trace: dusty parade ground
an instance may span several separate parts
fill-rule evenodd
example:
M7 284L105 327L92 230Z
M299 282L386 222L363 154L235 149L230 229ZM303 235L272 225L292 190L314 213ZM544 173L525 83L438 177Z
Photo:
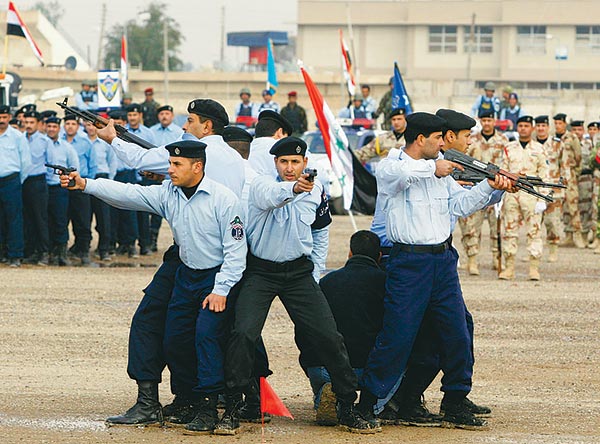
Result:
M542 282L526 281L527 263L517 261L517 279L510 283L498 281L490 266L489 242L484 241L480 277L471 277L461 271L464 296L476 322L476 361L472 399L493 408L489 431L471 432L435 428L385 427L381 434L361 436L314 424L309 383L297 363L297 351L292 340L292 326L280 302L274 303L264 334L274 374L269 381L297 419L275 418L266 428L264 442L275 443L529 443L600 443L600 257L590 250L560 249L559 263L542 265ZM243 425L241 434L235 437L186 437L177 429L105 428L103 418L127 410L134 401L136 386L126 375L127 339L130 320L142 293L161 259L158 254L139 260L148 266L131 267L132 260L115 259L121 267L86 268L24 267L15 270L0 265L0 443L261 443L260 425ZM348 217L334 218L328 267L333 268L343 265L352 229ZM425 394L430 408L437 411L440 402L439 381ZM170 241L168 229L163 228L159 245L164 251ZM160 387L163 404L171 400L167 382ZM370 217L356 217L360 229L369 227ZM519 255L526 256L522 242Z

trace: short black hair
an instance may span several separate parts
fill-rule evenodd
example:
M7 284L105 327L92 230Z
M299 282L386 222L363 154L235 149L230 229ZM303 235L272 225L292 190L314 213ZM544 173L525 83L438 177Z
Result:
M369 90L370 92L371 87L370 89L370 85L366 84L362 84L361 87L361 89L365 88Z
M362 255L367 256L379 262L380 254L380 240L378 236L372 232L367 230L360 230L353 234L350 240L350 250L353 255Z
M431 134L435 132L439 132L440 130L437 130L429 132L421 130L417 130L413 131L410 130L410 125L408 125L406 130L404 134L405 142L406 145L409 145L413 143L420 134L421 134L426 138L428 138ZM445 132L443 128L441 131L445 134Z
M203 169L205 172L206 162L206 155L205 150L202 150L198 157L194 158L190 158L190 159L192 163L201 162L203 165Z
M272 137L276 133L278 129L283 128L281 124L274 120L270 119L262 119L257 122L255 129L255 138L264 137Z
M212 123L213 129L213 133L216 135L222 135L222 134L224 130L224 125L220 122L218 120L198 115L199 118L201 123L203 123L209 119Z

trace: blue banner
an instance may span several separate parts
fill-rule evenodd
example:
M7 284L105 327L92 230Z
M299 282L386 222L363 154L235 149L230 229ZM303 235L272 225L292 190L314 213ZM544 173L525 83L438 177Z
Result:
M269 37L267 48L267 88L273 96L276 92L278 87L277 76L274 57L273 52L273 42Z
M395 61L394 66L393 88L392 95L392 109L400 108L404 108L406 114L410 114L413 112L410 100L407 92L400 72L397 64Z

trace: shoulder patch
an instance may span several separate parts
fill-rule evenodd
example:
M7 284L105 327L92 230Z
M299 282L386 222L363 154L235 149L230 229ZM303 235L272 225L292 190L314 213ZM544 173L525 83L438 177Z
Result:
M235 216L235 218L230 222L231 234L233 238L234 239L239 241L243 239L244 237L244 229L242 221L239 216Z

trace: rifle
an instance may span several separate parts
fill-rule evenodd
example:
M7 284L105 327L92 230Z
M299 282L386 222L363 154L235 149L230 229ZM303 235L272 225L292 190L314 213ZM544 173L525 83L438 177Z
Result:
M60 176L64 175L68 175L72 172L76 171L76 168L66 167L59 165L45 163L45 166L54 170L53 173ZM75 181L74 179L70 179L68 184L69 188L75 186Z
M551 203L554 201L552 197L552 191L547 196L537 191L533 187L566 188L562 183L555 184L543 182L542 179L536 176L521 176L504 170L493 164L480 161L456 150L452 149L445 151L444 159L457 163L465 168L465 169L483 176L484 178L494 180L496 174L501 175L511 180L514 186L519 189L544 200Z
M485 175L471 171L461 171L456 169L449 175L458 181L477 183L487 178ZM561 177L558 183L546 183L538 176L527 176L529 175L521 176L520 174L519 178L529 182L534 186L538 187L555 188L559 188L566 189L567 187L563 182L563 178Z
M109 120L86 110L81 110L68 106L68 98L65 98L62 103L56 102L58 106L65 110L67 114L73 114L79 118L92 123L95 127L100 129L105 127L108 124ZM123 140L137 145L146 149L156 148L156 146L130 132L124 127L121 125L115 124L114 126L119 138Z

